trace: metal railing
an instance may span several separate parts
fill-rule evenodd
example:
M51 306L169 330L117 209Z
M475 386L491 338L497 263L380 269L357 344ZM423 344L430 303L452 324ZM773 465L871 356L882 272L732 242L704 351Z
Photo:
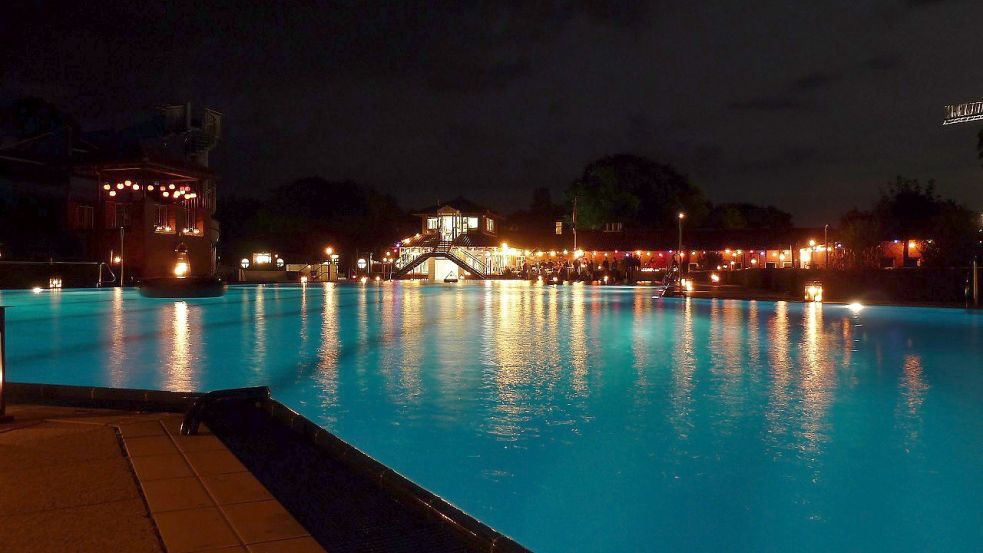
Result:
M483 277L487 272L485 262L466 249L461 247L455 247L449 252L455 255L467 265L474 268Z

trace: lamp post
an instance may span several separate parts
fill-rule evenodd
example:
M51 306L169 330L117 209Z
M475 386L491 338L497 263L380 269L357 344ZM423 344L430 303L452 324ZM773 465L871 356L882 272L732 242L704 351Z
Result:
M829 245L828 236L829 224L824 225L824 237L825 259L825 269L829 271Z
M120 227L120 286L121 288L125 286L124 281L124 266L125 260L123 256L124 254L123 248L124 246L124 228L121 222Z
M680 272L683 272L683 262L684 264L682 249L682 232L683 220L685 217L685 213L681 212L678 215L678 247L677 251L679 256Z

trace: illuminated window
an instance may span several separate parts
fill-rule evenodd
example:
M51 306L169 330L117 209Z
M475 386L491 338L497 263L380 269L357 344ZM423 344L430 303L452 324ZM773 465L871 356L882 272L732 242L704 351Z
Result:
M158 204L154 206L154 220L155 232L160 233L169 233L174 232L173 224L171 222L171 206Z
M562 221L556 221L555 226L555 234L558 235L562 235L563 225Z
M253 264L257 265L266 264L270 264L272 261L272 254L264 252L262 253L253 253Z
M494 224L494 220L490 218L486 218L486 230L489 232L494 232L495 230Z
M616 223L605 223L604 228L604 232L621 232L623 228L621 221Z
M429 217L427 221L427 229L430 230L434 230L438 228L439 219L435 217Z
M476 217L468 217L467 220L467 224L469 229L477 229L479 225L478 218Z

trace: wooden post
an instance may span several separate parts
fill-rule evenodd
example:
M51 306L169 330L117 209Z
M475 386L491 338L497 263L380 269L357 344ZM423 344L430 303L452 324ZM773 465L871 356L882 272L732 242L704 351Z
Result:
M979 267L978 262L974 259L972 266L972 291L973 301L974 307L980 307L979 282Z
M5 411L6 406L5 401L5 375L6 371L5 348L5 339L6 335L5 320L5 307L0 305L0 422L5 422L11 418L7 417Z

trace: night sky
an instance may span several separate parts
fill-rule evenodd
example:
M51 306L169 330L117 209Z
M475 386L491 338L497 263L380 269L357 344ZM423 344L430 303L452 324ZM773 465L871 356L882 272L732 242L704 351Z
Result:
M712 201L748 201L772 204L792 212L801 226L834 221L848 207L867 205L894 175L939 179L939 192L983 209L983 171L975 158L976 134L983 123L941 127L944 104L983 99L983 1L790 2L786 0L736 2L566 3L529 7L522 2L481 5L345 2L319 8L231 2L5 2L0 27L0 102L24 95L43 96L77 117L87 129L131 123L156 104L191 100L196 108L211 106L225 114L224 138L212 159L228 189L250 194L308 175L360 181L394 194L405 208L417 207L461 193L505 212L528 204L533 187L549 185L557 196L588 162L607 154L630 152L672 163L691 176Z

